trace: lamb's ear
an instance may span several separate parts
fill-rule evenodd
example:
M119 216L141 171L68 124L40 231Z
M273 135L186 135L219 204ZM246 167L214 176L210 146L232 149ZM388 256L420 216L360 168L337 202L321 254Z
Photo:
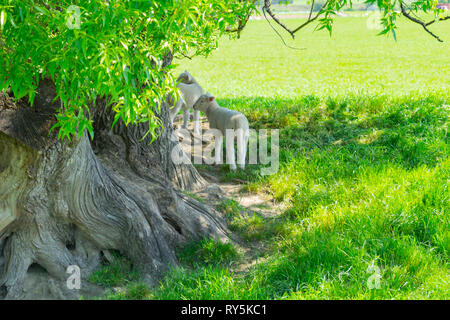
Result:
M210 96L209 99L210 102L212 102L215 98L216 97Z

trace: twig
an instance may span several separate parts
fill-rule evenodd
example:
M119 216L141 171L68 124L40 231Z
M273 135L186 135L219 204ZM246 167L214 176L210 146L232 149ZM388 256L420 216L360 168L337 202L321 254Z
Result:
M49 12L51 9L51 7L42 0L40 0L40 2Z
M285 30L295 39L295 33L314 21L319 17L323 10L328 4L330 0L327 0L318 12L314 17L312 17L313 7L314 9L315 0L313 0L311 6L308 18L306 22L305 22L295 29L292 30L279 20L279 18L275 15L271 9L271 0L264 0L263 12L265 17L267 21L269 21L265 15L266 11L274 21ZM422 26L426 32L431 35L440 42L444 42L439 37L427 28L430 25L438 21L442 21L450 19L450 16L448 16L427 22L422 21L408 13L402 0L400 4L402 14L408 19ZM281 36L276 30L272 27L277 33L285 43L284 39Z
M315 2L314 0L312 2L309 15L307 21L302 24L298 27L296 29L292 30L289 28L279 20L277 16L272 12L271 7L271 1L269 0L265 0L263 8L263 12L266 11L271 17L274 21L289 33L292 37L293 38L295 38L295 33L297 32L318 18L322 12L322 11L328 4L329 0L326 1L315 16L313 17L312 18L312 14Z
M435 22L436 21L431 21L427 23L424 22L412 16L407 12L403 2L401 1L400 0L400 5L401 11L404 16L411 21L416 23L422 26L425 31L427 32L440 42L444 42L439 37L427 28L427 26L428 26ZM438 20L445 20L449 18L449 16L446 17Z
M238 38L240 35L240 33L245 27L250 18L251 14L252 13L248 13L245 18L246 19L239 18L239 23L237 28L233 29L227 29L226 32L233 33L238 33Z
M270 26L274 31L280 38L285 46L288 48L296 50L305 50L305 48L296 48L288 45L280 33L274 28L270 22L270 21L267 17L265 11L265 7L263 7L263 13L265 18L269 24Z
M309 21L311 18L315 2L315 0L312 1L312 2L310 11L308 19Z
M263 8L263 12L265 11L270 15L272 19L284 29L291 35L294 40L295 36L294 38L294 32L292 31L278 19L276 15L272 12L271 7L271 1L269 0L265 0Z
M444 21L448 19L450 19L450 16L445 16L447 17L439 18L438 21ZM436 22L436 20L433 20L427 23L424 24L427 26L428 26Z
M238 33L238 38L240 38L240 34L247 24L247 23L250 19L252 12L252 10L249 10L247 14L243 20L240 16L239 19L238 27L234 29L228 29L228 27L227 26L226 32L234 33ZM257 0L252 0L254 5L255 3L256 5Z
M190 60L192 60L193 56L189 56L181 52L178 53L180 54L185 58L186 58Z
M327 0L318 12L311 20L310 16L307 21L294 30L293 33L295 33L299 31L299 30L303 28L310 23L316 20L320 15L323 9L328 3L328 1ZM310 14L312 13L312 8L314 4L314 2L313 1Z

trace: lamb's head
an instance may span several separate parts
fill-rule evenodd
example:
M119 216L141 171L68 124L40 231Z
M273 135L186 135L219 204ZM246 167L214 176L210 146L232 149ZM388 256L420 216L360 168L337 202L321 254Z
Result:
M181 73L177 79L177 81L188 84L190 84L194 82L194 79L192 75L186 70L182 73Z
M215 97L208 93L207 91L207 93L200 96L193 106L194 111L195 110L199 110L205 113L209 108L211 105L211 103L215 101Z

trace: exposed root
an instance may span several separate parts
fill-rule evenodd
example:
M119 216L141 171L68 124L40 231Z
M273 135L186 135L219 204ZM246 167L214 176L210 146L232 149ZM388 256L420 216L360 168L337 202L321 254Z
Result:
M0 286L7 290L7 298L17 298L23 295L22 289L30 266L37 264L44 268L50 277L58 283L58 295L68 295L65 283L69 276L66 272L70 265L80 266L82 279L86 279L100 264L102 251L115 249L119 251L130 259L136 267L142 271L148 281L154 283L169 266L177 264L175 248L187 240L205 236L227 240L228 231L221 219L209 208L195 200L188 197L172 186L173 176L191 187L202 183L202 179L196 182L197 170L188 165L181 169L173 165L169 159L171 144L167 140L159 141L159 157L162 161L156 164L146 160L156 149L137 140L139 128L128 129L118 126L114 132L96 128L98 140L94 141L95 153L87 136L76 141L60 143L41 128L48 127L53 118L49 111L47 121L41 117L36 124L28 113L35 113L32 109L16 114L0 109L0 119L5 120L0 125L0 209ZM28 121L32 121L27 135L23 136L17 127ZM33 134L44 135L32 139ZM178 170L187 173L184 177Z

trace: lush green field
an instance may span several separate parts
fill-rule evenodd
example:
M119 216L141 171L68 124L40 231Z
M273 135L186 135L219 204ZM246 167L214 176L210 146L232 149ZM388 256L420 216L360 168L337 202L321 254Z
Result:
M449 299L450 194L448 184L450 177L449 144L450 24L441 24L434 29L448 42L440 44L415 25L400 23L397 43L391 38L375 36L376 32L366 29L366 18L342 18L337 21L332 39L324 32L305 31L289 44L306 50L286 49L264 21L251 22L239 41L222 40L219 50L207 59L199 58L192 61L180 61L179 70L188 69L206 89L217 96L223 106L240 110L247 115L252 127L280 129L280 171L273 176L260 177L259 166L250 166L247 171L230 174L224 170L223 179L237 178L249 180L249 190L270 193L277 201L286 203L286 209L278 217L269 219L258 216L247 216L239 205L230 199L217 207L225 213L231 228L250 244L260 247L261 260L245 272L234 272L235 266L247 258L232 246L205 240L188 246L179 254L184 267L169 273L161 286L151 291L135 282L134 276L129 279L129 290L113 294L108 298L193 299L430 299ZM98 283L106 283L120 271L112 276L101 271L94 277ZM371 286L377 276L381 279L378 286Z
M355 95L387 95L391 97L427 95L448 91L450 79L450 24L443 23L433 28L446 42L440 43L423 31L420 26L400 20L396 43L391 36L375 36L380 31L367 29L368 17L364 18L341 18L336 21L332 37L325 31L313 31L312 27L300 32L295 41L290 40L286 33L281 33L290 46L305 50L295 50L285 47L265 21L251 21L240 40L234 41L223 40L218 50L206 59L198 57L192 61L175 61L180 64L178 71L188 70L213 94L220 98L265 97L274 98L296 98L307 95L313 95L317 97L331 97ZM300 20L287 20L286 25L297 26Z

